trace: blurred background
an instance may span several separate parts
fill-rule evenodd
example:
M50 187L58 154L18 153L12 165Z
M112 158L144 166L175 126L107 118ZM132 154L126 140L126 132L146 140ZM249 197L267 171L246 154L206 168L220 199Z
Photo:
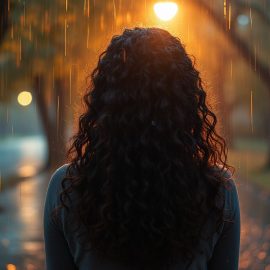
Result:
M87 78L96 63L98 56L106 47L113 34L119 34L126 28L137 26L152 26L164 28L180 38L189 54L194 58L208 93L209 100L219 117L219 129L227 141L229 148L229 162L236 168L235 177L239 192L242 215L240 269L259 270L270 270L270 105L270 0L182 0L176 1L124 0L0 0L0 270L24 269L29 270L44 270L44 255L42 221L42 210L48 182L54 169L65 162L65 151L69 138L77 127L77 119L82 107L81 99L87 84Z

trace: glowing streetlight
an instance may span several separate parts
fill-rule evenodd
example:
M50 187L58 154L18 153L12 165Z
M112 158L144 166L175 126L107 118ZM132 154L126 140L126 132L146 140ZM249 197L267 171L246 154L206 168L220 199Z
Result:
M17 98L18 103L22 106L28 106L32 101L32 94L30 92L26 91L21 91L23 92L20 92Z
M178 6L176 3L172 2L165 1L163 2L159 2L155 4L154 5L154 11L158 18L159 18L164 21L168 21L172 19L173 19L178 11Z

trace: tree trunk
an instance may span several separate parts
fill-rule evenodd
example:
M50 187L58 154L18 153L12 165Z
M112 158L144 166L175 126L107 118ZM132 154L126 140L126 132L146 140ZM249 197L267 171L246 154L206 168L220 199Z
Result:
M50 159L51 164L60 165L65 161L66 151L66 114L67 116L66 109L66 98L67 94L66 87L66 82L65 78L57 78L54 83L55 87L54 95L55 105L55 112L56 112L54 120L54 129L51 133L51 142L49 150L51 154Z
M53 115L54 116L50 117L50 107L46 104L45 91L45 84L43 75L39 75L34 78L34 87L35 95L37 106L42 124L44 133L47 141L47 146L48 152L47 161L45 165L45 169L52 167L56 167L64 163L65 159L65 155L66 149L65 145L66 141L65 118L66 114L65 105L65 80L61 78L56 79L54 85L54 99L52 104L49 105L53 107Z
M9 4L8 0L1 0L0 3L0 42L1 42L7 30L8 26L8 20Z

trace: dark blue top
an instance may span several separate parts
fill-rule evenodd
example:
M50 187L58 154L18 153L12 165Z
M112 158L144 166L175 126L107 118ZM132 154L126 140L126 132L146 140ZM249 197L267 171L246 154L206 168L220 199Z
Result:
M44 210L44 233L46 257L46 269L49 270L108 270L121 269L125 270L127 269L113 264L107 261L98 261L91 253L84 250L80 245L73 232L71 233L70 223L65 210L61 211L60 219L60 223L56 223L52 220L51 215L52 210L60 203L59 198L59 193L61 190L61 182L65 174L68 164L65 164L56 170L52 175L47 192ZM204 251L202 254L198 252L192 264L187 270L238 270L238 265L240 238L240 213L237 189L233 180L229 180L230 189L222 188L225 194L225 208L224 208L226 219L223 223L221 232L215 232L210 240L201 240L200 244ZM213 230L214 226L214 222L210 219L205 226L205 230ZM182 261L170 270L176 270L187 269Z

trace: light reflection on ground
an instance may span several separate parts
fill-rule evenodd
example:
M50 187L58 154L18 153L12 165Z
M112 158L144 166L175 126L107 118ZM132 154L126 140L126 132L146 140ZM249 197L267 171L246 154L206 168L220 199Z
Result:
M0 158L0 173L3 182L15 174L24 177L29 177L33 176L44 163L47 153L46 146L46 142L43 136L36 135L38 136L16 137L12 137L0 140L0 156L5 158Z
M44 198L48 182L49 176L45 173L29 180L25 180L16 186L1 193L0 200L0 204L4 209L0 216L0 269L7 269L7 265L11 264L15 265L17 270L23 269L36 270L40 270L44 269L44 262L43 230L42 221Z

